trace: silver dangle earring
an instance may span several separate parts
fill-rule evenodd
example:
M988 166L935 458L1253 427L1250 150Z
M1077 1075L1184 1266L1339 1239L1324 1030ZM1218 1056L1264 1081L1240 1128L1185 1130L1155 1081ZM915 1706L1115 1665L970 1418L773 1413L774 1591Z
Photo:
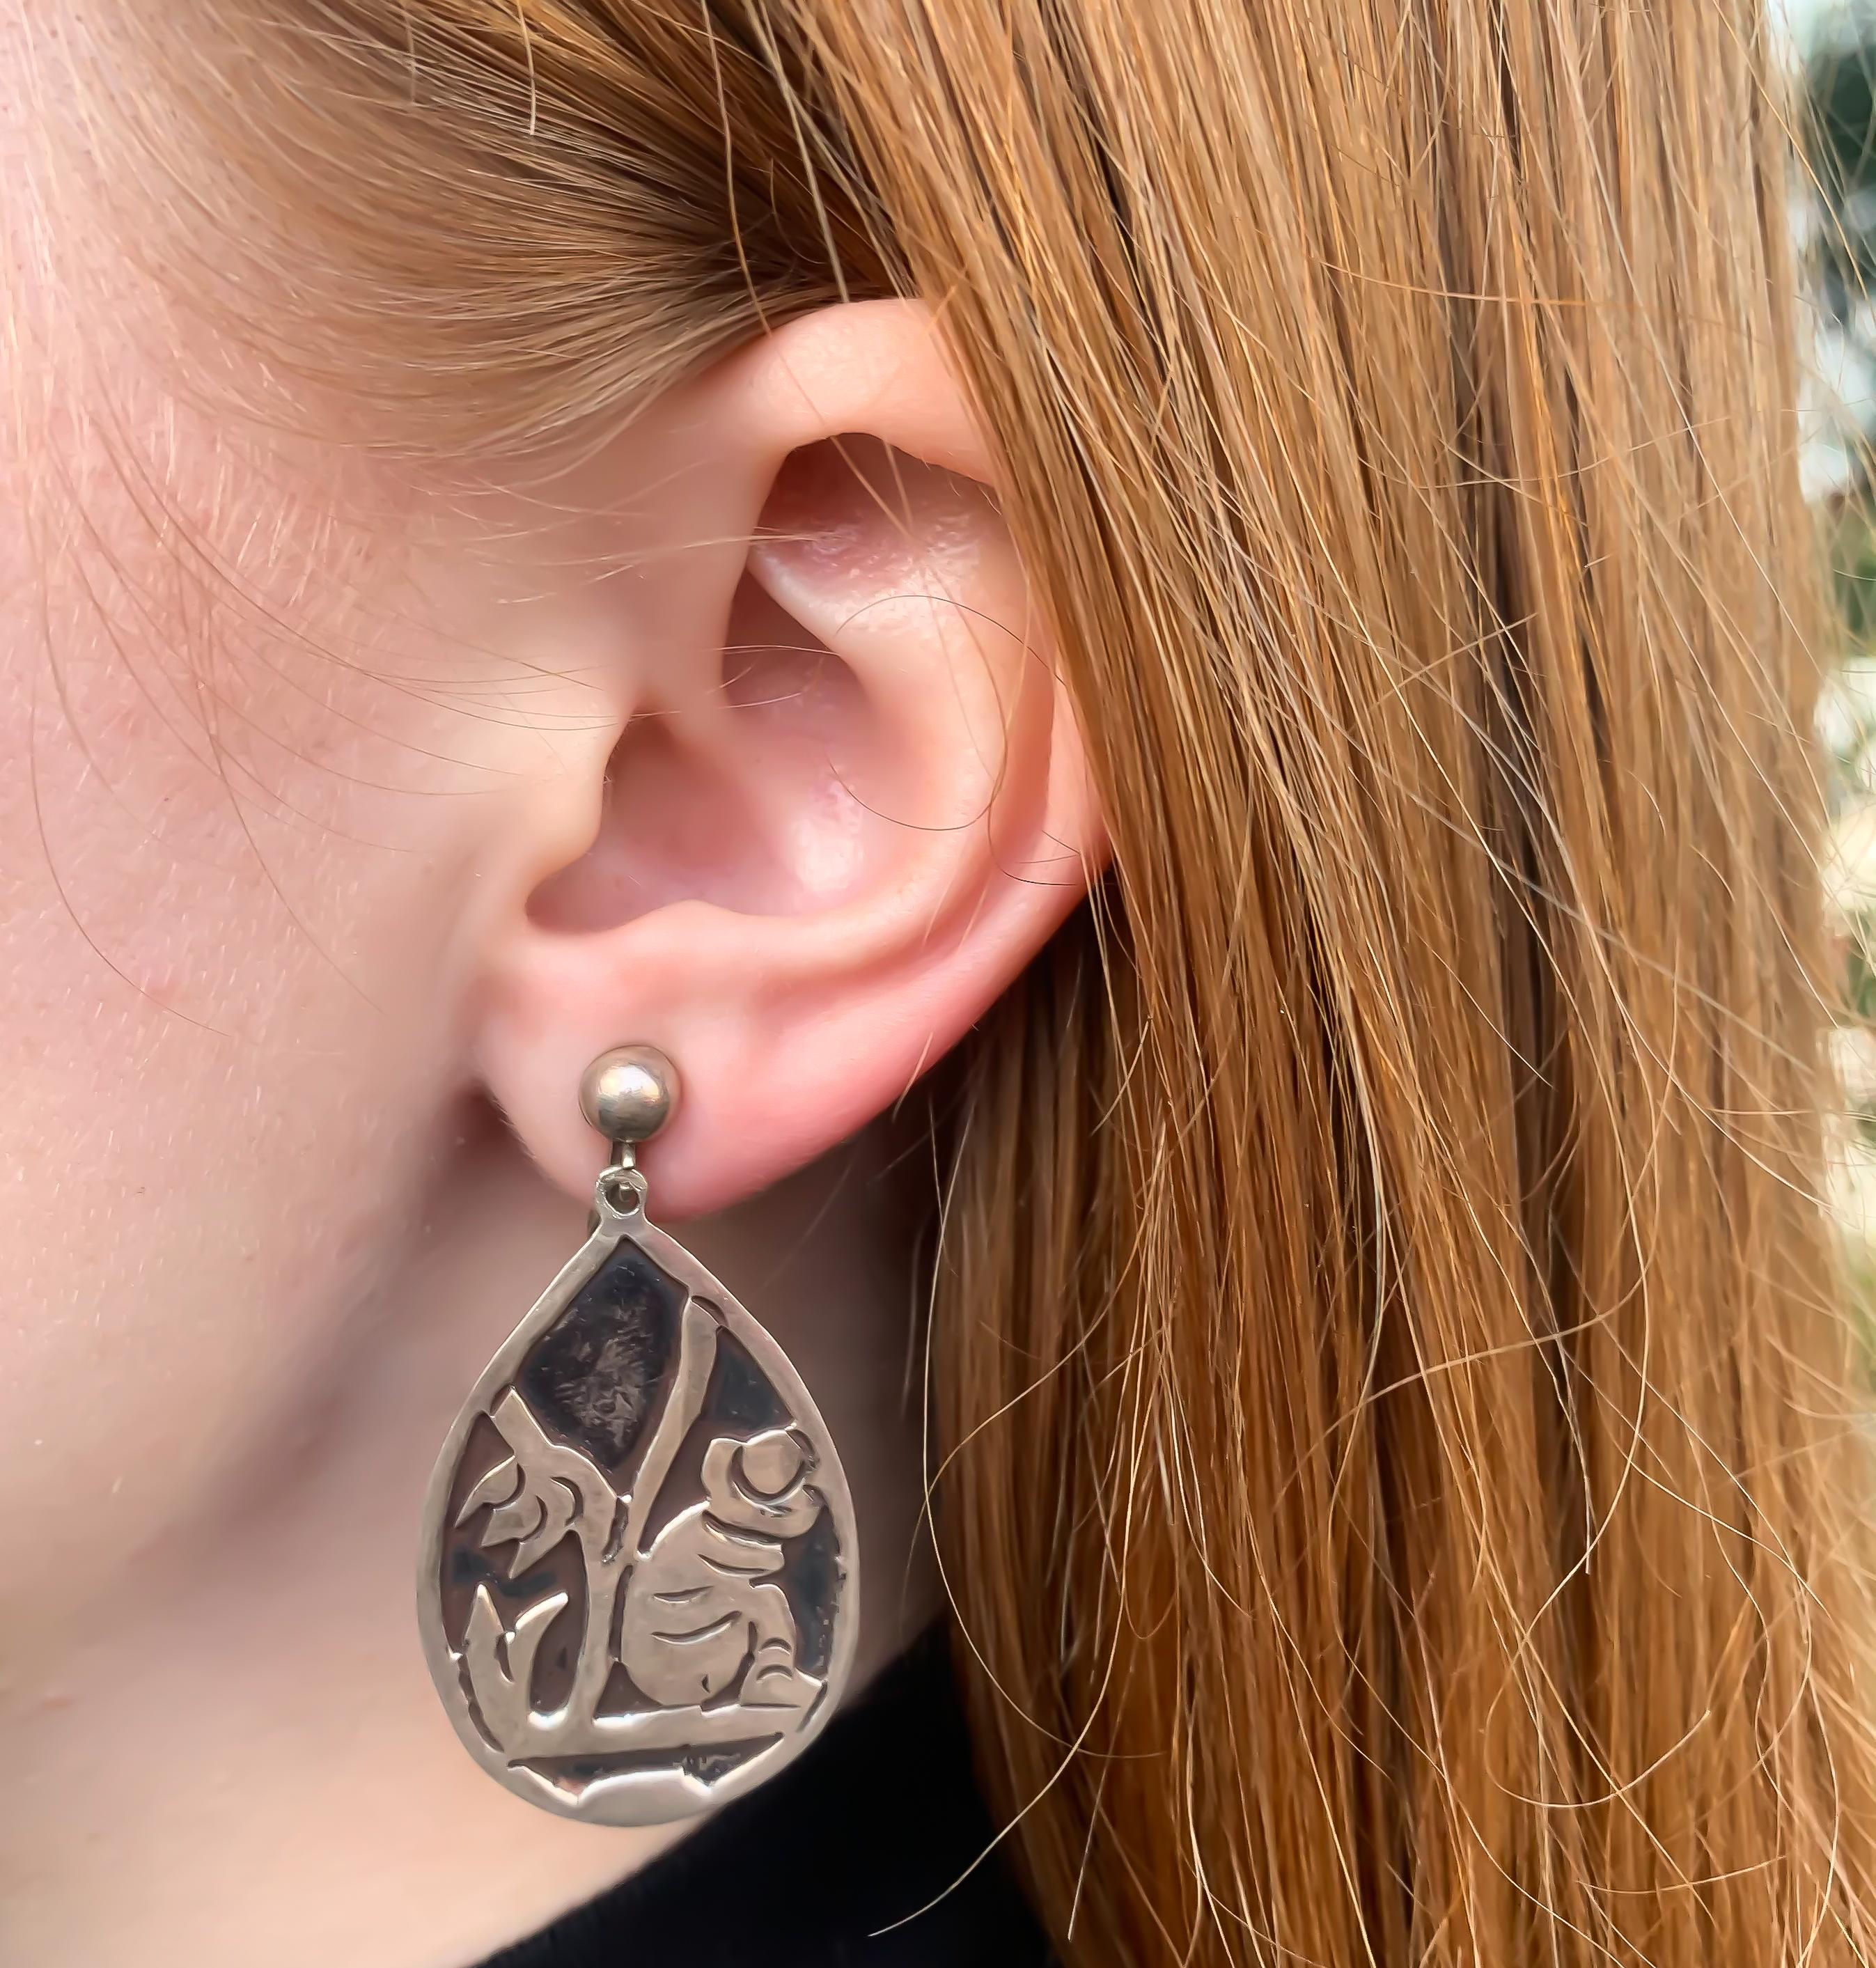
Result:
M486 1769L522 1798L565 1817L613 1826L645 1825L684 1817L751 1790L801 1751L836 1707L853 1655L857 1623L857 1549L851 1497L836 1452L813 1401L776 1342L685 1249L650 1222L635 1148L668 1122L677 1102L675 1070L652 1047L632 1045L604 1054L587 1070L580 1092L586 1118L615 1144L613 1160L597 1180L590 1235L480 1376L444 1444L425 1504L417 1584L421 1636L435 1685L464 1744Z

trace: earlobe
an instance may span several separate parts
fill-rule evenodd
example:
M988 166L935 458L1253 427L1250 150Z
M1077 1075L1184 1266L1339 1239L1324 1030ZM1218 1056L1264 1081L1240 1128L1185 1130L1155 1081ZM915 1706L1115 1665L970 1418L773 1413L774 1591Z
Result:
M477 1039L480 1070L526 1145L555 1180L577 1193L592 1180L603 1148L580 1119L573 1092L590 1057L626 1039L655 1043L679 1063L687 1089L681 1113L647 1154L661 1212L673 1217L717 1208L803 1165L891 1105L981 1017L1085 895L1102 841L1072 710L986 474L986 455L923 311L894 303L830 309L743 353L640 426L622 471L685 447L716 475L693 471L686 521L710 546L692 553L671 541L619 594L619 644L645 654L619 682L619 723L593 837L493 926Z

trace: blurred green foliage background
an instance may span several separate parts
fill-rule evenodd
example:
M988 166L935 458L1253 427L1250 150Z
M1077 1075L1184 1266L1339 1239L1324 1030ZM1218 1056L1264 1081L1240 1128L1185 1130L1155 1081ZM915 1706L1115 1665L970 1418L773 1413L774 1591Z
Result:
M1794 186L1793 217L1806 268L1806 379L1800 411L1804 481L1816 508L1837 606L1820 721L1832 826L1827 880L1839 928L1846 989L1835 1039L1846 1104L1835 1160L1836 1199L1858 1282L1876 1290L1876 0L1855 0L1790 16L1804 166Z

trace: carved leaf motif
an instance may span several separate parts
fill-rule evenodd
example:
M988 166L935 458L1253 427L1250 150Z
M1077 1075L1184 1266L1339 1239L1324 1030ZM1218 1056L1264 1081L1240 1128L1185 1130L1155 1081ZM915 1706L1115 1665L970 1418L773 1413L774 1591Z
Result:
M514 1454L490 1471L472 1490L458 1516L459 1526L484 1504L494 1504L480 1542L486 1546L517 1540L508 1574L516 1578L553 1548L571 1527L577 1532L589 1564L597 1562L608 1544L620 1501L597 1465L578 1450L550 1441L519 1394L510 1387L497 1403L490 1418Z
M464 1664L485 1727L503 1743L526 1739L533 1711L531 1692L535 1661L545 1633L568 1602L565 1594L555 1594L529 1607L508 1632L486 1584L477 1588L464 1641Z

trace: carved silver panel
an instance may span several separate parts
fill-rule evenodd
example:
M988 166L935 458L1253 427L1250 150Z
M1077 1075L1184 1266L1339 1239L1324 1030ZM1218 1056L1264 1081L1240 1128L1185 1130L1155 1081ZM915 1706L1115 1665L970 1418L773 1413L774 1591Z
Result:
M464 1744L493 1775L538 1806L590 1823L641 1826L686 1817L749 1790L798 1753L833 1711L849 1668L857 1628L857 1553L851 1500L834 1445L808 1392L773 1338L683 1248L645 1219L640 1177L601 1181L593 1232L488 1366L446 1439L426 1499L417 1582L420 1627L432 1678Z

